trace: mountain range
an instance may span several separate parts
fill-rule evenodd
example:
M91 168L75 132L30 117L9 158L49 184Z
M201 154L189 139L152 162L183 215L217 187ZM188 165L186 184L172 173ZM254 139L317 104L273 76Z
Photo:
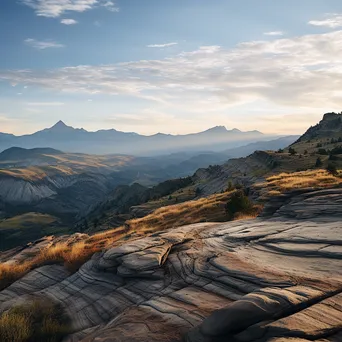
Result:
M228 130L223 126L217 126L202 132L184 135L175 135L159 133L154 135L148 136L132 133L121 132L114 129L91 132L82 129L77 129L66 125L63 121L59 121L55 125L32 134L19 136L4 133L0 133L0 152L13 146L28 148L49 147L67 152L74 152L96 154L125 154L145 156L157 155L182 151L221 151L230 148L234 148L258 141L275 139L275 136L265 135L258 131L253 131L243 132L237 129Z

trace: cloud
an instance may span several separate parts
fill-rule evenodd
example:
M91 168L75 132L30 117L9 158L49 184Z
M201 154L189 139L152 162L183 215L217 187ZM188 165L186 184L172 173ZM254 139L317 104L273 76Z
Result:
M170 42L172 43L160 44L155 44L147 45L148 48L161 48L170 47L175 45L179 45L178 44L177 42Z
M268 32L265 32L264 35L269 36L283 36L284 34L284 32L280 31L272 31Z
M113 12L119 11L114 2L106 0L20 0L23 4L30 7L34 9L37 16L41 16L46 17L55 18L60 16L66 12L82 12L93 9L97 7L103 7Z
M326 18L321 20L314 20L308 22L310 23L307 23L314 26L318 26L332 28L337 28L342 27L342 14L332 13L334 14L326 14Z
M25 43L26 44L36 49L41 50L47 49L50 48L61 48L65 47L65 45L52 41L39 41L35 39L29 38L24 41Z
M62 24L67 25L74 25L78 23L76 20L72 19L62 19L61 22Z
M100 4L101 6L106 8L107 9L112 12L119 12L119 8L117 7L116 6L114 2L112 1L105 1Z
M26 104L29 106L62 106L65 104L62 102L30 102Z
M23 84L61 92L81 94L97 94L120 95L144 101L150 106L157 106L164 112L186 113L204 117L216 113L241 113L241 118L258 106L269 106L275 111L285 108L291 112L300 107L305 112L320 112L328 106L332 111L342 107L342 61L339 54L342 49L342 31L335 31L330 33L306 35L293 38L244 42L232 48L225 48L218 46L203 46L194 51L186 52L168 58L157 60L145 60L105 65L84 65L47 70L0 70L0 80L6 80L11 84Z

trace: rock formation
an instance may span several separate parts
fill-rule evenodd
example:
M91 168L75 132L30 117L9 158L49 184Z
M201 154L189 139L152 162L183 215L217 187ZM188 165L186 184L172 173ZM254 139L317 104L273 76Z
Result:
M24 301L34 294L49 298L62 304L72 320L72 333L64 342L148 342L184 341L189 342L267 342L306 342L310 341L329 342L342 341L342 248L341 219L342 189L295 194L265 218L225 223L205 223L172 229L114 247L96 255L76 273L72 275L61 266L55 265L45 266L33 271L0 293L0 313L6 310L16 303ZM16 258L8 253L0 258Z

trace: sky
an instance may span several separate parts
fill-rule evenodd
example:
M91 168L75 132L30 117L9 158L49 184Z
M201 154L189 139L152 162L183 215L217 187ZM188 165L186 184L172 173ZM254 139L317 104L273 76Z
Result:
M112 128L123 131L145 134L165 133L180 134L196 132L220 125L245 131L256 129L269 134L301 134L311 125L316 124L325 112L340 112L342 107L342 2L338 0L289 0L283 1L263 0L54 0L0 0L0 131L18 135L30 133L51 126L60 120L71 126L93 131Z

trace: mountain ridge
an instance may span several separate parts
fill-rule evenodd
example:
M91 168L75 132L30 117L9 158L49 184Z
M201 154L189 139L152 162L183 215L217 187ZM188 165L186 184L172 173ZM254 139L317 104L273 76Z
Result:
M241 131L236 128L229 130L223 126L216 126L201 132L188 134L178 135L159 133L152 135L143 135L132 132L124 132L113 129L105 130L99 130L94 132L88 131L82 128L73 128L61 120L52 126L36 132L32 134L28 134L19 136L9 135L0 136L0 151L13 147L36 148L48 146L55 149L73 153L108 154L117 153L144 156L163 154L184 151L198 151L209 150L218 151L241 146L259 140L269 140L275 136L266 135L258 131Z

